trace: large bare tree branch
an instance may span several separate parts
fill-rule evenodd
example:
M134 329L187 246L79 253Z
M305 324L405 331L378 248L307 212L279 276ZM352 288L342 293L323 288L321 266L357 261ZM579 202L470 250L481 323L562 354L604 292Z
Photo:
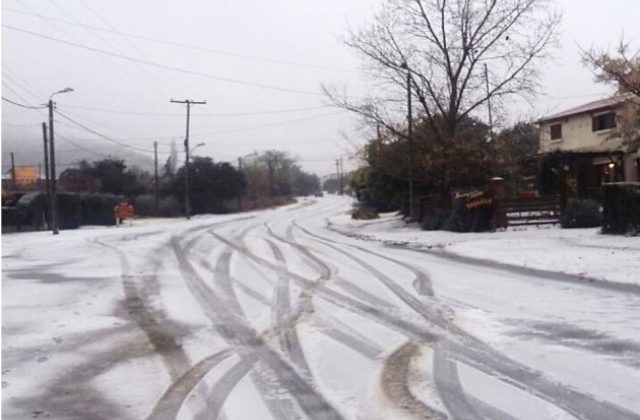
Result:
M560 16L553 0L386 0L386 7L375 18L373 24L351 34L347 44L363 56L375 73L377 81L388 83L389 89L400 99L406 95L407 71L413 96L421 109L415 114L430 125L437 138L443 140L454 137L460 120L472 115L492 98L499 99L514 95L526 95L534 92L537 85L536 66L556 40ZM354 104L330 95L333 104L357 113L366 119L380 124L399 138L404 138L402 124L384 120L389 117L379 108L383 102L372 100L364 103ZM491 77L489 90L485 84L482 64L489 64Z

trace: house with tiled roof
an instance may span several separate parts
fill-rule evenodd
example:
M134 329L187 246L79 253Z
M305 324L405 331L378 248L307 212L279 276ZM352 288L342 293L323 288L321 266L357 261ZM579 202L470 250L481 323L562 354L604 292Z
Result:
M622 94L584 104L543 118L539 120L539 154L542 160L559 178L559 190L569 196L597 196L602 184L607 182L640 181L640 129L632 121L637 121L640 109L640 98L630 94Z

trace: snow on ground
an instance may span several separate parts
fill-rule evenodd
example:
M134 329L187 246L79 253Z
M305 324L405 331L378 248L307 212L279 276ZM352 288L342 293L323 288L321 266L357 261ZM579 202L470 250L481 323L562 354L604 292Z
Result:
M381 214L380 219L364 221L352 220L349 214L342 214L330 218L329 222L333 228L366 239L406 245L414 248L438 251L444 251L468 257L531 268L565 273L605 281L632 284L640 286L640 236L630 237L599 234L599 228L579 229L562 229L557 226L546 226L523 228L497 232L481 233L460 233L440 231L422 231L416 224L406 225L396 213Z
M459 379L461 391L474 403L516 418L573 418L562 408L562 394L547 400L517 384L518 377L489 374L495 355L483 359L482 352L460 355L445 346L471 335L503 356L537 372L550 381L545 387L563 386L638 414L640 408L636 390L640 388L640 303L635 289L628 293L616 287L585 287L584 283L559 282L531 272L459 262L437 254L442 251L519 266L585 275L613 282L639 284L640 238L608 237L593 229L565 230L550 228L476 234L419 231L390 213L375 221L353 221L345 213L351 203L345 197L328 197L278 209L239 215L196 217L189 221L150 219L119 228L98 228L64 231L58 237L45 232L2 236L3 298L3 404L6 418L54 417L71 418L80 411L90 418L145 418L168 391L183 395L172 418L199 418L212 405L227 419L279 418L273 411L292 400L286 388L275 386L295 371L347 419L412 417L402 402L408 397L409 408L422 405L443 413L449 409L441 385L435 382L437 360L445 360ZM283 370L259 355L272 348L291 370ZM437 343L422 342L417 331L432 331L439 336ZM268 348L250 336L247 326L264 333ZM433 297L416 283L417 272L433 287ZM419 253L399 247L385 247L385 241L433 252ZM302 293L300 277L321 286ZM292 405L302 413L310 409L302 398ZM229 323L229 314L236 310L245 316ZM304 311L296 324L287 325L300 309ZM201 374L201 378L183 390L182 385Z

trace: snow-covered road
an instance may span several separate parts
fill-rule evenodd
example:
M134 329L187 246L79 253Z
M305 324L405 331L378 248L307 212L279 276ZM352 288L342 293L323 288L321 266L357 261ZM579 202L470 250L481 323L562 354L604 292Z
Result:
M133 227L87 229L63 232L58 236L41 233L2 236L2 400L3 418L108 419L336 419L442 419L640 419L640 294L637 290L558 280L538 272L479 264L348 236L326 223L351 208L347 198L327 197L278 209L238 215L199 217L189 221L161 220L137 221Z

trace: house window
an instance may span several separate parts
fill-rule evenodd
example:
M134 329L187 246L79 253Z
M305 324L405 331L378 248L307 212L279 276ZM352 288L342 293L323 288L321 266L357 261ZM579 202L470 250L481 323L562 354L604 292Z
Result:
M592 130L593 132L610 129L616 127L616 112L608 112L608 113L592 116Z
M551 138L551 140L555 140L562 139L562 124L558 123L560 124L555 124L550 126Z

